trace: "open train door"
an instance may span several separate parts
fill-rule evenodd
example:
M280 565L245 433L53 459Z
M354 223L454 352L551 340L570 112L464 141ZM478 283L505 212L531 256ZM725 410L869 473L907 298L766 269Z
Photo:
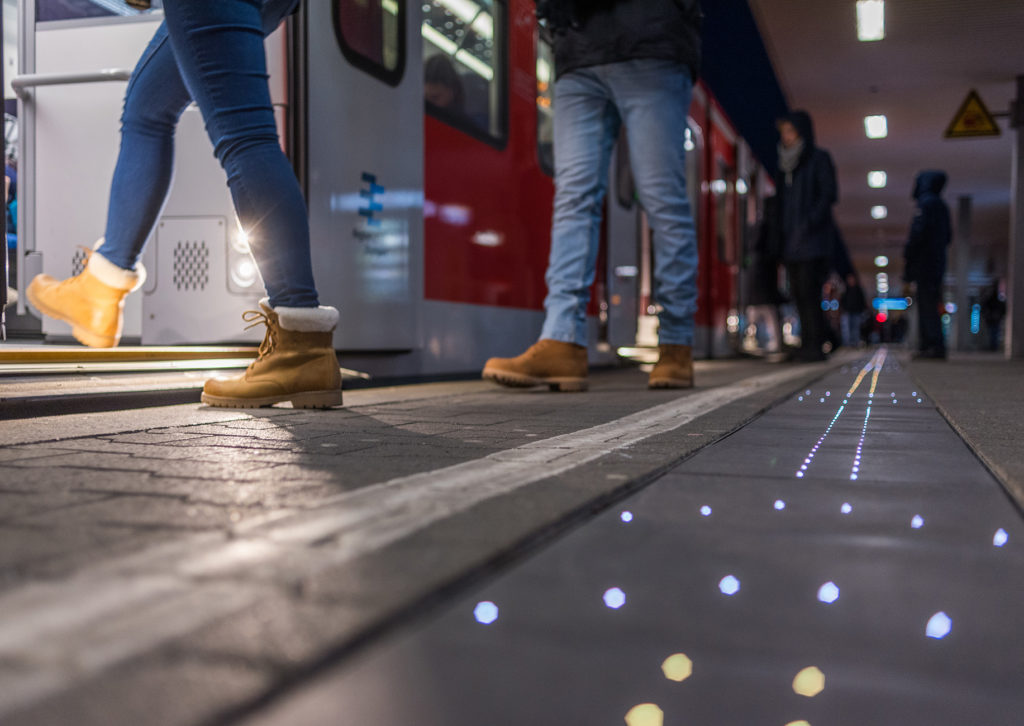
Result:
M420 5L400 0L313 0L304 3L299 18L304 96L302 103L306 168L303 173L309 206L314 272L322 303L337 306L342 316L334 340L336 348L351 351L397 351L421 348L420 312L423 295L423 91Z
M24 285L35 273L46 272L59 279L78 273L86 259L79 245L90 245L103 234L111 179L118 152L121 108L129 74L162 20L162 1L154 0L151 11L137 11L120 0L22 0L19 56L24 74L13 82L19 93L21 129L19 244L19 284ZM127 297L123 340L154 344L197 344L260 340L260 330L244 332L240 313L255 307L263 289L244 238L239 229L224 173L216 159L198 108L194 104L185 111L176 130L174 183L142 260L149 273L141 294ZM267 39L272 92L283 129L285 60L282 34ZM71 329L65 323L45 318L42 330L50 340L67 338Z

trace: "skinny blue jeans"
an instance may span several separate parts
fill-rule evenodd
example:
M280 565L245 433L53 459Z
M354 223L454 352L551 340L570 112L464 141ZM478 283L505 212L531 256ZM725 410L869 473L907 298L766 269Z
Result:
M692 345L697 297L698 246L691 207L686 191L684 137L692 92L690 70L672 61L641 59L574 70L561 76L555 83L554 143L556 192L549 263L546 275L545 321L540 337L587 345L586 310L595 273L604 196L606 192L609 161L621 124L625 124L638 196L654 231L654 299L663 308L659 314L659 343Z
M279 144L267 80L264 39L296 5L298 0L164 0L165 19L141 57L128 84L122 118L121 147L112 182L102 256L124 269L134 269L166 200L173 174L175 129L183 111L194 99L201 112L217 158L224 169L238 218L246 233L272 306L313 307L319 305L311 265L307 209L297 179Z

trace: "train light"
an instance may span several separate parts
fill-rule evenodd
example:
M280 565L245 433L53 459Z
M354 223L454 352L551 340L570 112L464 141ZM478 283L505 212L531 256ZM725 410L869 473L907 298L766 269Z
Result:
M871 215L873 219L880 220L885 219L888 215L888 211L886 206L882 205L876 205L871 208Z
M880 268L884 268L888 266L889 262L889 258L884 255L878 255L874 260L875 265Z
M884 171L870 171L867 176L867 180L869 188L878 189L885 188L887 185L887 173Z
M884 0L857 0L856 6L857 18L857 32L859 40L865 42L882 40L885 36L885 15Z
M874 115L865 117L864 122L866 135L870 139L881 139L887 137L887 117L884 115Z

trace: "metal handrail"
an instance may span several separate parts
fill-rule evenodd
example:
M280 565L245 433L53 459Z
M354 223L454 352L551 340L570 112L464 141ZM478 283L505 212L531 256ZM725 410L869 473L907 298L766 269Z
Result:
M132 71L127 69L118 69L104 69L92 72L39 74L29 74L17 76L10 81L16 95L20 98L24 99L28 97L28 88L42 86L65 85L100 82L121 81L126 81L130 79Z

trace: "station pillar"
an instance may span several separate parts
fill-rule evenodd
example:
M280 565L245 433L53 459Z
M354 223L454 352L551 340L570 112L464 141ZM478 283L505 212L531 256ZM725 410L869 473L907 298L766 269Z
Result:
M1009 261L1007 287L1007 312L1005 326L1006 358L1024 358L1024 74L1016 77L1016 97L1013 103L1011 121L1014 137L1011 192L1011 217L1009 247Z

